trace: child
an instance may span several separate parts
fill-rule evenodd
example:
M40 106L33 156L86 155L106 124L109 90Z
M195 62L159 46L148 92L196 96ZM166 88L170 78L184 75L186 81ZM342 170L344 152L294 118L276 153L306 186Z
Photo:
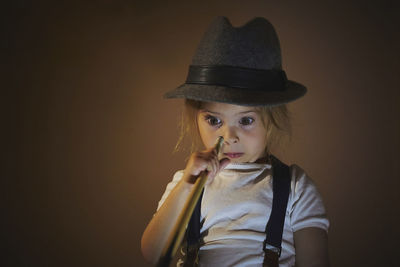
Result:
M144 232L142 239L142 252L146 259L155 263L158 259L171 231L196 180L202 172L208 173L208 178L201 201L199 250L196 262L202 266L267 266L265 259L272 250L282 266L328 266L327 241L327 230L329 225L321 198L314 184L301 168L293 164L288 173L288 190L287 205L278 202L280 198L275 199L273 179L277 181L283 177L277 177L278 170L275 163L279 161L270 154L271 146L285 133L289 132L290 126L286 104L306 94L306 88L301 84L288 80L281 66L281 56L278 38L272 25L263 18L256 18L239 28L233 27L226 17L217 17L210 26L200 43L192 61L186 83L166 94L166 98L185 98L186 113L183 126L184 134L192 136L194 153L190 157L184 170L176 173L159 203L158 209ZM283 234L281 235L282 249L280 254L280 246L270 246L266 239L266 225L271 214L273 199L279 204L283 204ZM214 148L215 142L220 135L225 139L221 153L217 154ZM199 143L203 143L203 150L198 147ZM264 240L267 244L264 250Z

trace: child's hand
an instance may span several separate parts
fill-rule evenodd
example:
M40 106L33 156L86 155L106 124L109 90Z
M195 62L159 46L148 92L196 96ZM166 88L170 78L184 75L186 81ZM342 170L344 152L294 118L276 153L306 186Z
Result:
M230 161L230 160L226 158L218 160L218 156L215 148L214 148L203 151L193 153L190 157L186 166L184 173L183 180L189 183L194 184L197 178L200 176L201 172L205 171L208 175L208 179L207 183L211 182L217 174L217 173L225 168Z

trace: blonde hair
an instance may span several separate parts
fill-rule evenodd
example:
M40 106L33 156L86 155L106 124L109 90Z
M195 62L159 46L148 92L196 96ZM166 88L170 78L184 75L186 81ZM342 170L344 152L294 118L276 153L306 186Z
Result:
M268 107L266 106L256 107L256 109L259 113L263 121L264 126L267 131L267 144L265 148L266 155L270 154L272 148L278 145L281 145L283 140L287 137L290 139L291 135L291 127L289 111L286 105L279 105L277 106ZM198 112L202 107L203 102L189 99L185 99L184 106L184 110L182 111L181 120L179 124L180 130L180 135L177 143L175 147L175 151L181 150L182 147L186 147L188 142L190 142L190 153L200 150L202 146L202 143L198 128L197 117Z

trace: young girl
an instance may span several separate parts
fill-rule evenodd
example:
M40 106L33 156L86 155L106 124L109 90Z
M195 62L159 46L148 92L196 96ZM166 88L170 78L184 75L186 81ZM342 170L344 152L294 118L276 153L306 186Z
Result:
M289 174L290 180L288 200L283 212L284 216L281 253L277 247L270 246L264 249L266 238L266 226L271 214L273 199L273 179L278 179L273 162L278 161L270 153L272 147L282 135L291 131L286 104L306 94L306 88L301 84L288 80L282 68L279 41L273 26L263 18L256 18L241 27L233 27L226 17L218 17L212 23L201 41L193 58L185 84L166 94L166 98L185 98L185 119L182 126L183 134L192 137L194 153L190 157L183 171L178 171L168 185L155 214L142 235L142 251L145 258L154 263L159 259L169 235L196 181L202 172L207 173L208 177L201 202L199 250L196 262L201 266L264 266L266 254L275 250L281 266L328 266L327 239L327 230L329 225L321 198L314 184L301 168L296 165L291 165ZM215 141L220 135L225 139L220 153L216 154ZM198 148L201 142L205 148ZM276 197L275 202L282 201Z

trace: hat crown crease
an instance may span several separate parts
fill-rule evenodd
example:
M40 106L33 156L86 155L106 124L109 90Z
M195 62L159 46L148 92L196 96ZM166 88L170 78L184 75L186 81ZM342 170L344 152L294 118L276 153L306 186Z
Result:
M239 27L233 27L227 18L223 17L218 17L211 24L200 43L192 60L192 65L224 65L267 70L270 69L282 69L280 44L278 37L272 25L266 19L260 18L256 18Z

